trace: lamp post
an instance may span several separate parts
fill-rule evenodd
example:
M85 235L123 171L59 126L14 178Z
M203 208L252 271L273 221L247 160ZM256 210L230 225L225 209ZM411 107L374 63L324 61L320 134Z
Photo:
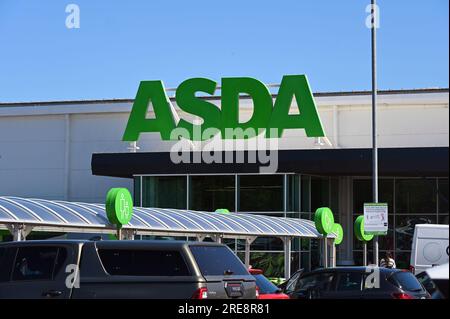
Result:
M377 77L376 68L377 64L376 57L376 35L378 12L376 2L376 0L371 0L371 53L372 59L371 63L372 71L372 149L372 177L373 199L373 203L378 203L378 157L377 134L377 120L376 116L377 114L376 110L377 104ZM375 236L373 243L373 253L374 263L378 264L379 257L378 236Z

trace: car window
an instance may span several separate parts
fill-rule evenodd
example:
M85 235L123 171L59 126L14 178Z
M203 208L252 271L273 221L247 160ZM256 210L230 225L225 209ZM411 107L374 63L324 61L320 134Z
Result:
M338 278L338 282L336 288L337 291L361 291L362 283L362 274L358 272L349 272L345 273L340 273Z
M262 294L270 294L275 293L278 291L278 287L276 286L265 277L264 275L260 274L258 275L252 275L254 276L256 280L256 284L259 289L259 292Z
M186 263L180 252L176 251L161 251L143 250L121 249L100 249L98 251L102 264L109 275L136 276L189 276L190 272Z
M12 278L13 281L36 280L52 280L54 276L60 269L62 264L61 259L65 260L66 252L63 248L44 246L33 246L29 247L19 247L15 260ZM58 258L58 254L61 249L62 258Z
M423 272L416 276L416 277L420 284L422 284L428 292L432 295L436 292L437 288L433 281L431 279L426 272Z
M286 293L291 293L295 291L297 282L298 282L298 279L301 273L299 272L298 272L294 274L288 281L285 289Z
M320 276L317 284L316 287L317 288L322 291L326 291L330 289L333 281L334 275L333 273L322 273Z
M407 271L399 271L392 275L392 279L397 286L402 289L408 291L419 291L424 290L422 286L415 276L411 273Z
M297 292L299 290L307 290L308 288L316 286L320 278L320 274L313 274L301 278L299 279L298 284L296 288Z
M1 247L3 248L0 248L0 282L10 281L11 272L14 261L14 257L16 249L14 248L7 248Z
M238 258L228 247L222 246L196 246L198 245L189 247L200 269L201 273L205 276L212 275L219 275L221 276L228 272L231 275L247 275L249 274L246 268Z

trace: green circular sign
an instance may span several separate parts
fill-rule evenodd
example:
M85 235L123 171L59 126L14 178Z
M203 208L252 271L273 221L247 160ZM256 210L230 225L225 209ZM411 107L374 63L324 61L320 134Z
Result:
M132 197L129 191L125 188L111 188L107 194L106 201L106 209L107 217L111 224L114 224L120 226L128 224L131 219L133 211L133 202Z
M343 240L343 229L341 225L337 223L336 223L333 225L332 232L336 235L335 242L333 242L337 245L341 244Z
M216 208L215 213L226 214L230 214L230 211L229 210L225 208L220 208L222 209L217 209Z
M334 223L334 216L330 208L326 207L321 207L323 208L318 208L315 213L314 220L316 228L321 235L326 235L331 234Z
M373 239L374 236L369 234L365 234L364 229L364 217L365 216L361 215L357 217L354 224L354 233L358 240L365 242L367 242Z

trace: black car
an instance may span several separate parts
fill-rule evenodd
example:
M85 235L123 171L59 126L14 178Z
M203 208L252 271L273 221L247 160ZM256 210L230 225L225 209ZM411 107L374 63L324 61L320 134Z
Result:
M299 272L294 274L283 286L284 292L289 295L292 299L422 299L431 297L411 272L402 270L377 267L338 267L336 268L319 269L308 273Z
M53 241L28 241L4 243L0 244L0 298L169 298L173 299L234 298L256 298L256 288L255 279L232 251L225 244L173 241L81 241L67 240ZM79 270L79 281L75 280L75 274Z

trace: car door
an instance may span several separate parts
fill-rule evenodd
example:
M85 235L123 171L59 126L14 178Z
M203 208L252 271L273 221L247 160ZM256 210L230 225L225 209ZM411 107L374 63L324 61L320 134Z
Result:
M344 272L337 272L335 280L333 286L328 293L328 298L335 299L359 299L363 298L362 290L363 284L363 273L356 271L346 271Z
M300 277L298 281L296 286L295 291L290 298L297 299L315 299L319 297L319 292L320 280L322 273L314 273L306 274Z
M65 267L68 261L74 257L73 252L67 246L37 245L32 245L28 246L17 246L14 261L8 280L1 285L0 296L4 298L69 298L71 289L66 286L66 280Z
M299 278L302 272L300 271L298 271L287 281L283 290L283 292L291 296L293 294L294 294L297 284Z

